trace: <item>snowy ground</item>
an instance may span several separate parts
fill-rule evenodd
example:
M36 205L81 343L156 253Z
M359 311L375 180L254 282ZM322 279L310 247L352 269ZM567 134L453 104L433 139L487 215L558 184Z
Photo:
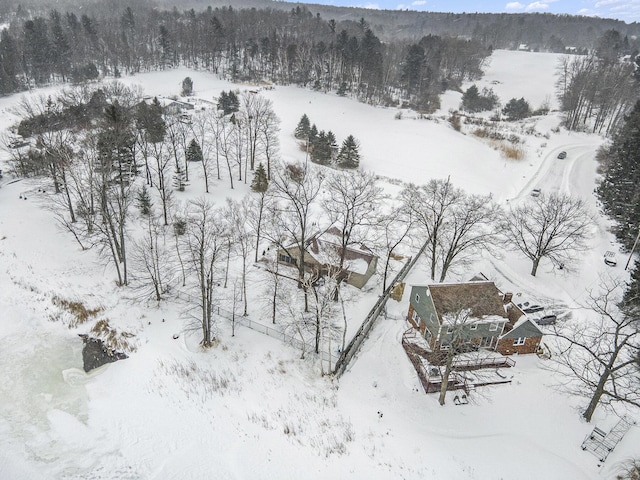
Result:
M473 393L469 405L439 407L436 395L425 396L399 342L406 325L402 320L409 301L391 302L388 319L381 319L356 360L339 382L320 377L314 359L300 360L298 352L276 340L239 326L233 338L229 324L220 322L220 344L205 353L199 350L196 337L185 334L179 305L164 305L159 309L131 301L114 285L112 272L99 264L92 252L80 252L71 238L57 229L46 207L48 193L39 192L41 180L13 180L5 175L0 194L0 479L242 479L246 478L453 479L584 479L613 478L619 462L639 454L640 428L633 428L600 469L595 457L579 449L583 439L595 424L607 430L616 418L599 409L591 426L579 420L583 399L567 397L550 387L556 381L537 356L518 357L511 385L482 388ZM395 118L397 110L370 107L347 99L289 87L277 87L262 93L272 99L282 122L281 142L284 159L302 158L291 133L303 112L321 129L333 130L340 141L352 133L362 142L363 166L383 176L417 183L450 175L454 184L474 193L491 193L504 204L525 199L533 187L583 196L593 207L596 166L593 157L601 138L554 129L561 123L558 114L530 120L516 129L526 142L526 159L512 162L473 135L455 132L446 121L449 105L456 109L460 94L447 93L441 112L429 121L404 113L402 121ZM605 219L594 225L593 249L563 272L542 264L538 278L528 276L530 265L515 254L480 259L472 271L457 272L464 279L481 270L504 289L571 309L578 307L586 288L595 285L601 272L624 276L623 265L607 270L602 261L602 251L612 249ZM52 319L60 313L51 302L53 295L82 300L89 306L101 306L112 323L137 333L138 349L130 358L85 375L81 368L81 342L75 331ZM526 97L534 107L553 94L553 75L558 55L496 51L485 78L505 102L512 97ZM209 100L231 86L206 73L183 70L144 74L123 81L141 84L149 95L176 94L185 75L193 78L196 95ZM19 97L0 98L2 129L15 120L9 110ZM407 283L424 283L427 278L424 265L418 264ZM355 318L363 316L374 289L350 314ZM211 195L222 200L229 192L221 182ZM251 303L250 317L264 318L261 306ZM561 149L569 152L566 160L555 158Z

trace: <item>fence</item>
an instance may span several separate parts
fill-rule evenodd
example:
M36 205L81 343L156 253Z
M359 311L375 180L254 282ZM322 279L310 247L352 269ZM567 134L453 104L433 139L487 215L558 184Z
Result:
M368 335L380 314L383 310L395 285L402 282L427 247L427 242L424 244L413 258L409 259L398 273L394 279L379 298L376 303L365 318L362 324L349 343L341 353L335 365L334 374L339 377L344 373L347 367L360 348L362 344Z
M221 308L217 308L216 314L219 316L256 331L289 344L309 355L317 356L323 361L327 361L331 366L331 356L330 352L322 351L317 355L313 349L309 350L310 346L306 344L300 339L288 334L282 330L280 326L276 325L269 326L251 319L248 317L239 315Z

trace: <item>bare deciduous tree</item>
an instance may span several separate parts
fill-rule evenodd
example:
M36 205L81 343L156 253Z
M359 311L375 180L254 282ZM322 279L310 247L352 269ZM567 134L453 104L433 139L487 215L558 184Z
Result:
M438 258L438 250L445 232L446 223L452 214L452 209L461 203L465 193L451 185L450 179L444 180L429 180L426 185L418 186L410 184L401 192L401 197L406 209L412 211L416 223L423 231L424 236L429 245L428 253L430 262L431 279L435 281Z
M247 283L247 262L253 243L253 236L249 222L250 212L250 199L246 196L242 201L238 202L228 199L224 214L228 227L228 231L231 241L232 248L242 260L241 291L243 302L243 316L248 316Z
M595 312L597 319L591 322L582 318L577 318L555 328L555 332L558 342L552 357L553 364L562 377L560 388L572 394L587 398L589 402L582 415L589 423L598 405L611 405L615 403L624 403L640 407L640 374L636 364L640 350L640 324L636 310L629 310L619 303L622 296L623 283L603 279L601 286L602 293L590 292L587 308Z
M278 216L277 221L282 228L282 233L279 228L277 234L270 234L270 238L279 248L296 250L297 255L292 256L300 259L297 263L299 286L305 291L305 312L308 312L308 299L307 294L308 288L304 285L305 271L304 259L306 247L311 234L311 220L312 208L321 190L323 182L323 176L307 164L289 164L275 174L272 182L273 196L277 203L274 207Z
M383 276L382 293L386 290L391 259L394 258L395 252L398 246L410 238L411 233L415 227L415 222L414 213L412 209L402 205L393 208L387 213L378 216L376 221L380 232L377 242L385 253L385 262Z
M141 292L143 296L154 298L158 303L162 300L164 295L168 293L174 280L174 274L170 264L171 260L171 251L167 244L165 233L157 218L150 214L147 219L147 227L142 238L133 241L131 256L133 284L135 289Z
M461 262L470 255L479 251L492 248L499 238L496 232L497 221L501 216L501 208L492 201L490 196L471 195L463 197L459 204L454 206L439 241L439 260L441 265L440 282L444 282L449 269L457 263Z
M217 299L213 297L217 285L218 265L225 243L223 239L223 224L220 220L220 215L209 202L203 199L199 199L190 202L186 216L187 220L187 226L185 234L182 239L191 273L195 276L197 281L192 286L197 295L195 296L199 313L196 318L198 326L202 331L202 339L201 343L205 348L211 346L214 339L213 324L213 309Z
M369 239L371 228L375 225L371 213L377 211L379 203L382 197L382 190L377 184L375 175L357 170L356 172L336 172L329 175L325 181L326 195L322 203L324 210L327 214L332 226L338 230L339 245L338 258L335 264L341 271L345 265L347 248L355 244L365 243Z
M532 261L531 275L535 277L540 261L545 257L558 266L572 259L574 254L587 248L587 240L590 236L590 232L593 221L587 207L581 199L575 199L563 194L548 194L534 198L511 208L501 224L501 230L505 236L506 244L521 252Z
M446 347L445 371L442 375L441 387L439 397L439 401L440 405L444 405L450 377L455 356L463 352L468 348L465 344L465 333L469 328L469 326L473 321L472 313L470 309L460 308L444 315L443 322L447 329L446 334L441 340L441 344Z

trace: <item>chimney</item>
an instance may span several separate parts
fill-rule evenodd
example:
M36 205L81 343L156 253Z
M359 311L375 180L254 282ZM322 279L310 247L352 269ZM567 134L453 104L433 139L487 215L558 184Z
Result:
M503 302L505 305L511 302L512 301L513 293L508 292L510 293L505 293L503 296Z

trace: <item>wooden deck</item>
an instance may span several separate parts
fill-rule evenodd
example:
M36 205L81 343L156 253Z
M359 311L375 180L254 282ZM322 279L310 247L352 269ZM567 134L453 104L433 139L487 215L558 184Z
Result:
M512 367L516 364L513 359L499 355L492 355L487 357L479 356L475 358L462 358L454 361L448 383L447 390L463 390L467 393L475 387L506 383L511 383L511 375L503 374L499 369ZM439 352L433 364L434 354L421 347L419 341L414 342L418 334L413 327L403 333L402 342L404 350L415 369L426 393L440 392L442 381L441 371L442 365L442 356Z

